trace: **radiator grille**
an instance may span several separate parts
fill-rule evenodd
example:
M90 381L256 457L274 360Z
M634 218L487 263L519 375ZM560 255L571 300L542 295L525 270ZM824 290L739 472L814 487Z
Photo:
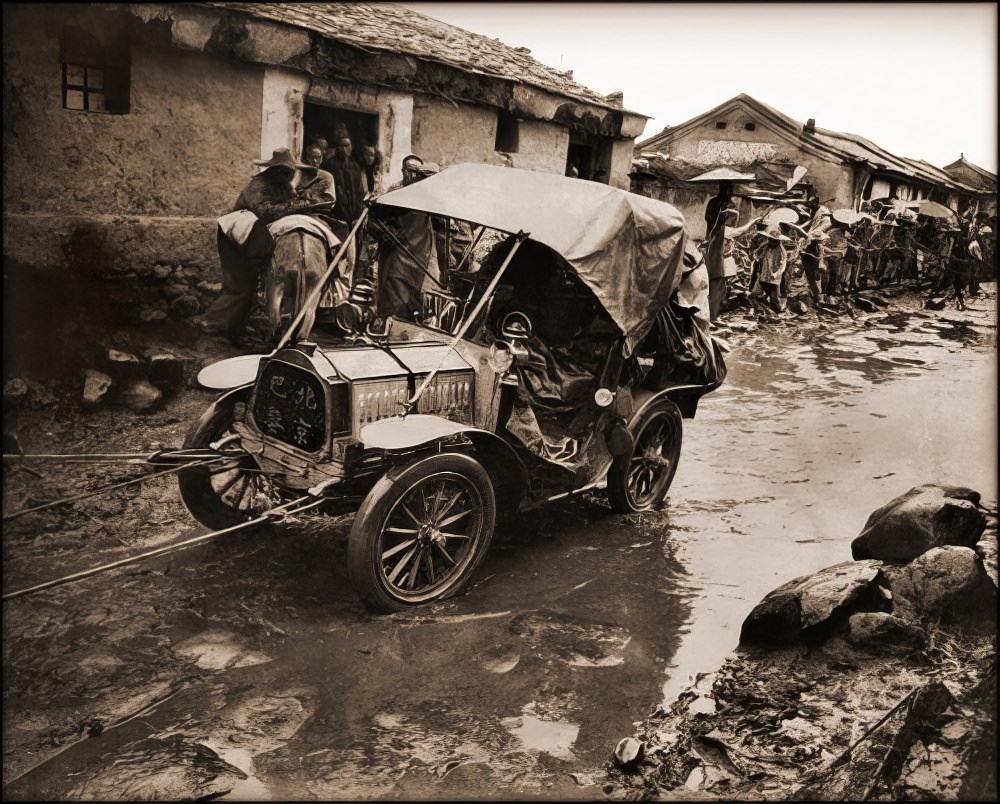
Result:
M271 361L264 370L258 382L253 411L255 423L262 433L307 452L318 452L326 443L325 397L324 384L320 378L305 369L279 361Z
M460 374L439 376L424 390L417 406L418 413L439 415L457 422L471 423L473 398L472 389L472 374L464 372ZM405 379L400 379L355 386L354 399L355 422L357 427L402 413L409 398L409 393Z

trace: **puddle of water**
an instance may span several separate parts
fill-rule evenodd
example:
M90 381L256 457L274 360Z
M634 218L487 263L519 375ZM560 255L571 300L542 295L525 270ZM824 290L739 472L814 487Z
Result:
M214 752L225 762L243 772L247 778L237 780L232 786L230 790L223 798L228 801L259 801L274 800L275 797L266 784L254 775L253 754L250 750L233 746L222 741L207 738L198 742Z
M579 725L563 721L543 720L532 713L535 704L528 704L520 717L504 721L505 725L527 750L539 751L561 759L574 759L572 747L576 740L579 732Z
M997 352L967 347L951 351L952 342L935 335L916 336L907 328L925 323L904 315L893 318L899 337L882 332L874 338L882 349L874 356L867 345L855 356L839 342L835 361L819 346L797 347L794 342L810 333L779 333L765 345L736 347L723 395L715 393L700 405L696 419L685 423L683 454L669 498L669 514L679 559L688 572L691 625L669 667L663 690L665 706L671 704L700 671L718 666L737 645L742 621L766 594L789 579L850 559L850 542L860 533L871 512L914 486L932 482L969 486L991 499L997 487ZM754 498L773 500L762 505L749 504Z
M247 650L239 644L234 634L223 630L209 630L174 645L173 650L176 654L194 661L197 666L203 669L220 670L250 666L270 662L272 658L262 652Z

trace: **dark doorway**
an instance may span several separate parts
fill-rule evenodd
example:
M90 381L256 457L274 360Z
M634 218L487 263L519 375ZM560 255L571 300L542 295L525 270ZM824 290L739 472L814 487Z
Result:
M356 154L367 144L377 148L378 136L378 116L310 102L305 102L303 115L304 147L319 138L326 139L330 148L334 147L337 138L346 131L352 142Z
M567 174L571 173L568 166L572 165L575 169L579 178L605 183L609 183L609 176L611 160L611 142L608 138L583 136L575 134L571 136L567 156Z

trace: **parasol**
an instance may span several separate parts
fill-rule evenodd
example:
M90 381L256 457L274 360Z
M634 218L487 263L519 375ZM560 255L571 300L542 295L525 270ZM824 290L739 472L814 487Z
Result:
M956 213L949 208L941 204L928 199L919 202L917 206L917 213L935 218L951 219L955 217Z
M807 168L801 166L796 166L791 177L786 180L786 192L790 191L802 178L807 172Z
M722 167L713 169L687 180L688 182L711 183L748 183L756 181L756 176L753 174L742 174L729 168Z
M797 223L799 219L799 213L794 209L787 207L780 207L770 211L765 215L764 220L765 224Z
M861 213L849 208L843 208L832 211L831 215L832 219L842 224L850 226L856 223L864 217Z

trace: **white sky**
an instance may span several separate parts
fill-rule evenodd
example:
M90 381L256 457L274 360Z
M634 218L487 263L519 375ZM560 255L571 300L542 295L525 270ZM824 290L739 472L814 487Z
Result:
M516 46L526 46L536 60L558 69L574 71L574 80L602 94L623 90L625 109L651 116L641 140L686 121L743 92L802 123L812 116L821 128L861 135L893 153L944 167L961 156L995 174L997 170L997 3L462 3L406 3L402 5L445 22Z

